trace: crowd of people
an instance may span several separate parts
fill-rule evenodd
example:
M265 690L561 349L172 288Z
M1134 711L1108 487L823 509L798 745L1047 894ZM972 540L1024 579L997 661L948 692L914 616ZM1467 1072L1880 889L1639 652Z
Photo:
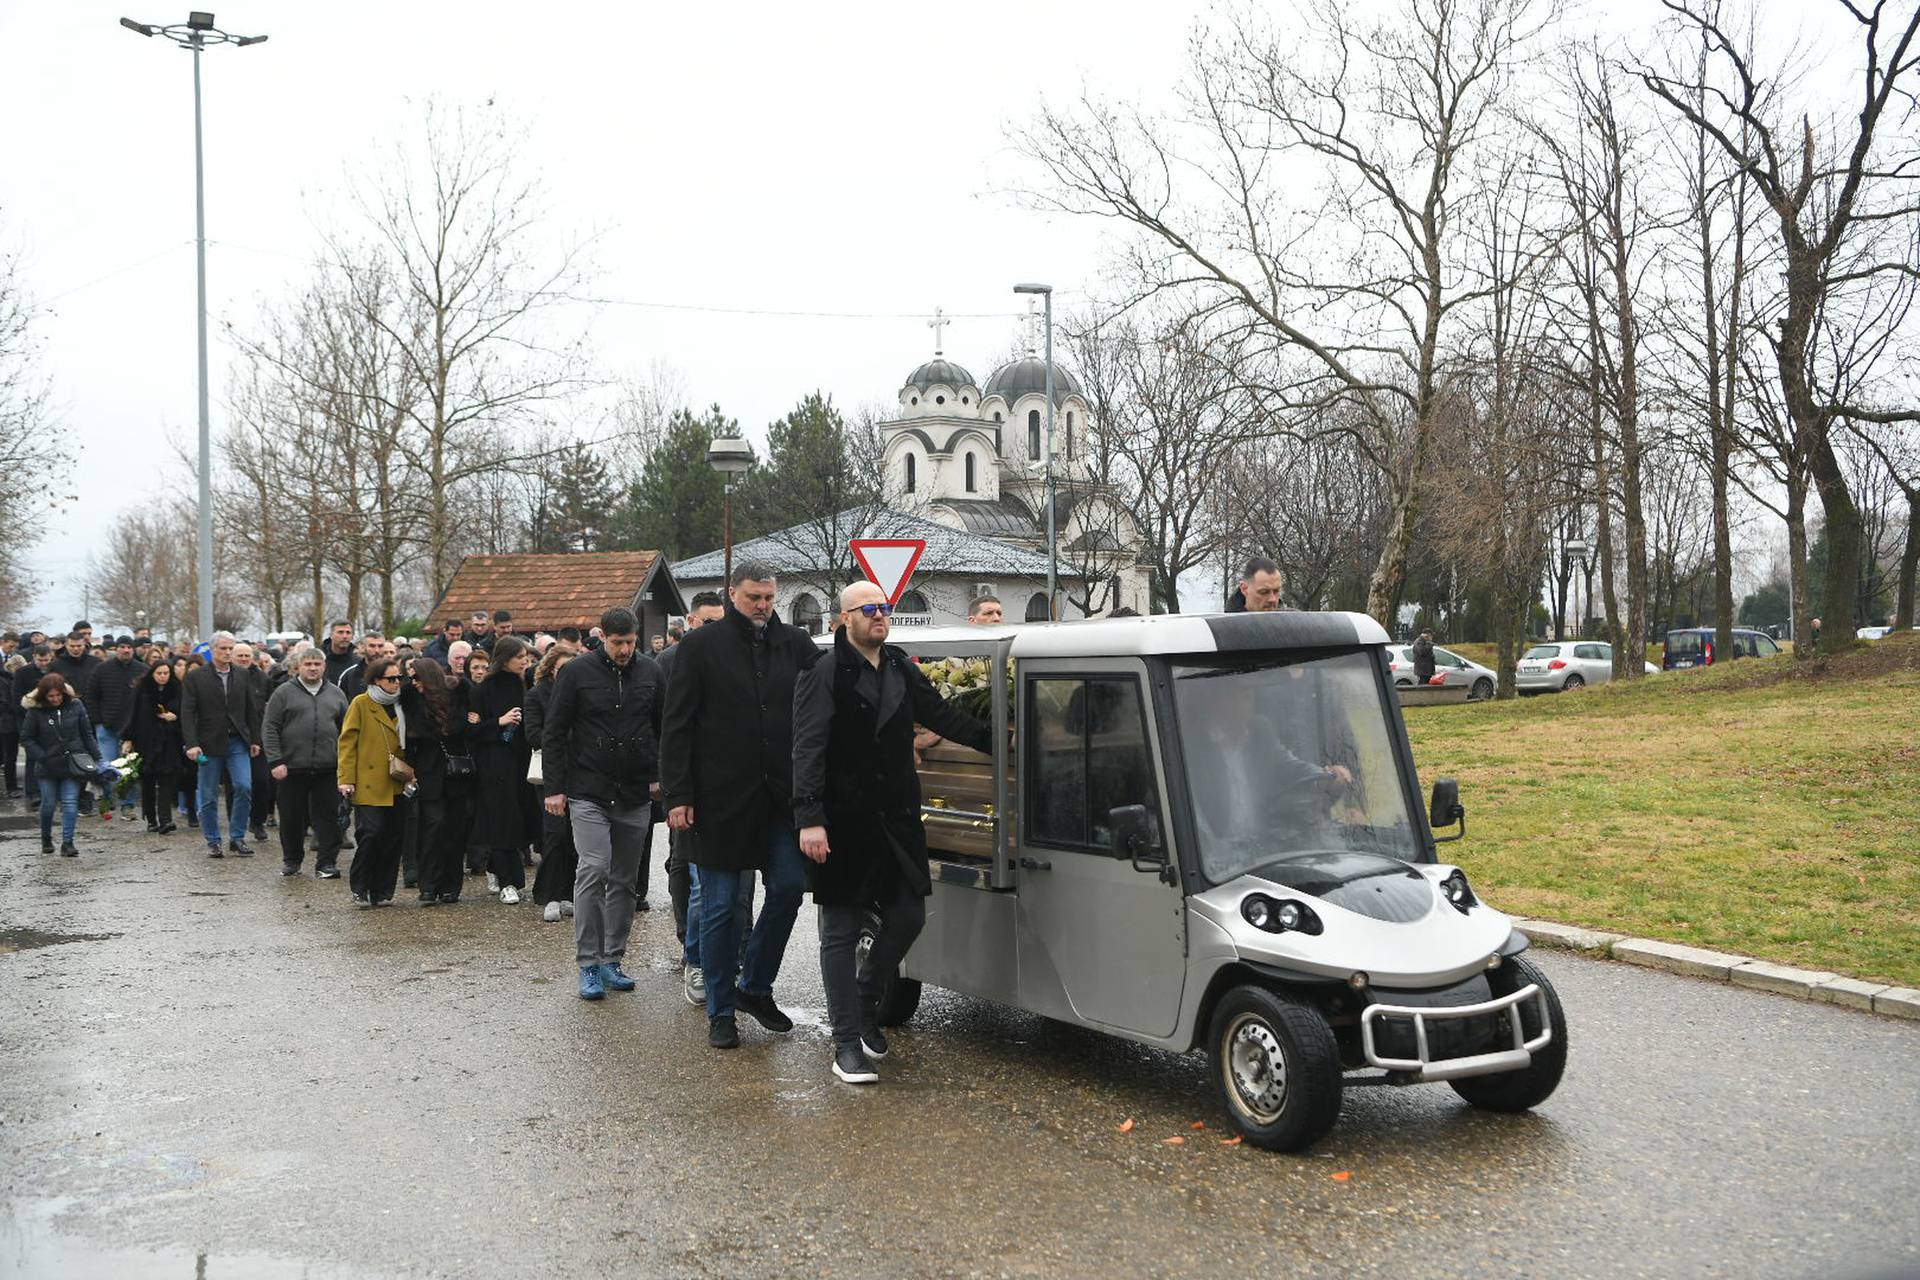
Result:
M833 1074L850 1083L871 1083L887 1050L872 976L899 962L921 927L930 886L915 762L915 729L985 746L988 729L942 701L910 658L886 644L893 609L876 586L861 582L841 593L830 650L774 615L774 571L750 561L736 567L725 591L696 594L682 628L643 643L632 611L612 608L590 630L519 636L507 610L447 621L429 644L333 624L317 644L251 645L223 631L200 645L155 642L145 631L96 639L84 620L56 641L37 631L0 637L13 692L0 723L6 790L39 810L43 853L53 853L56 817L62 856L78 856L79 819L141 821L156 836L197 831L209 859L250 858L276 829L282 877L340 878L340 854L350 850L350 904L378 910L409 888L422 908L458 904L482 875L489 896L510 907L530 895L547 922L573 920L579 997L592 1001L636 985L623 966L635 913L647 910L654 825L669 825L666 868L687 1001L704 1009L714 1049L739 1046L738 1013L779 1035L794 1028L773 994L803 896L811 889L821 912L821 961L834 1039ZM853 963L863 921L874 910L884 918L865 969ZM1000 602L985 596L969 612L973 622L998 622Z

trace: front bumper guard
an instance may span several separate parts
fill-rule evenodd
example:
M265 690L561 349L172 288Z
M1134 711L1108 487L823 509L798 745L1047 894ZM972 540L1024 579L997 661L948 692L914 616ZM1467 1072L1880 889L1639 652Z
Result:
M1546 996L1538 984L1529 984L1519 990L1487 1002L1455 1007L1423 1007L1379 1004L1368 1005L1359 1018L1364 1057L1370 1066L1391 1072L1412 1074L1414 1083L1434 1082L1518 1070L1530 1065L1532 1054L1551 1043L1552 1033ZM1481 1054L1435 1061L1429 1053L1427 1022L1504 1013L1511 1033L1513 1047ZM1375 1023L1384 1018L1411 1018L1418 1058L1383 1058L1375 1046ZM1536 1004L1541 1032L1532 1039L1526 1039L1520 1007L1530 1000Z

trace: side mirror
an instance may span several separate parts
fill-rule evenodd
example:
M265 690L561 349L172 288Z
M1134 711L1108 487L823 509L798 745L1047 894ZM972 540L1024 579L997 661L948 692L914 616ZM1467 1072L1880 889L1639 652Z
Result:
M1438 778L1432 790L1429 813L1430 827L1436 830L1459 823L1461 830L1450 836L1435 836L1435 843L1455 841L1465 837L1465 809L1459 802L1458 783L1454 778Z
M1135 804L1114 807L1108 811L1108 822L1113 856L1128 858L1136 871L1158 873L1164 881L1172 882L1171 867L1166 849L1158 843L1155 823L1144 805Z

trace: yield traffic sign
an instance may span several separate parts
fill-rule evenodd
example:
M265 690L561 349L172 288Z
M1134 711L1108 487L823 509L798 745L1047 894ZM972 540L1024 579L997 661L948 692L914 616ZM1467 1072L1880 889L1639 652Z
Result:
M888 604L897 604L925 550L925 539L855 539L850 541L850 548L867 577L886 592Z

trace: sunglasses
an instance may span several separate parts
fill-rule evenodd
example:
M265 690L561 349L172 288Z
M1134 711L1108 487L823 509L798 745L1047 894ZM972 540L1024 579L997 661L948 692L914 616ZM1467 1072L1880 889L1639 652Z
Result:
M401 677L397 675L385 675L376 679L376 683L401 683Z
M857 606L857 610L869 619L880 616L891 616L895 607L889 603L883 602L879 603L869 603Z

